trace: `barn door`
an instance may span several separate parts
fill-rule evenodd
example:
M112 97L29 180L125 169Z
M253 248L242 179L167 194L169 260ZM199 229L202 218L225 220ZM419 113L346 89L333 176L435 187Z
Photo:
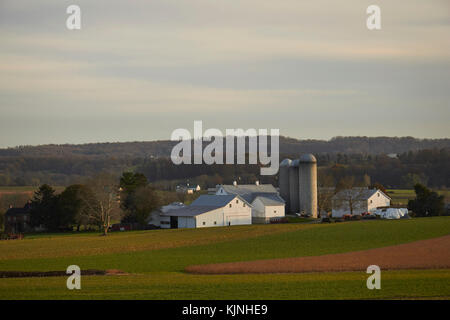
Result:
M173 228L178 228L178 217L176 216L170 216L170 227Z

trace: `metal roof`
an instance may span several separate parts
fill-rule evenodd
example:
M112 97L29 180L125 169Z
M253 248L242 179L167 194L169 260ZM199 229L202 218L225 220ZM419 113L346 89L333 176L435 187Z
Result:
M276 206L285 205L285 201L278 195L270 194L266 194L262 195L256 196L255 200L258 199L266 206Z
M161 214L161 216L195 216L208 212L209 212L217 209L221 207L211 206L187 206L187 207L175 209L170 210Z
M355 188L342 190L333 196L334 201L335 200L344 200L350 196L360 200L366 200L368 199L378 192L388 198L392 199L380 190L378 189L359 188L357 187Z
M237 195L231 194L233 195L202 195L195 200L192 204L183 208L179 208L170 210L161 214L161 215L166 216L195 216L211 211L224 207L230 202L236 198L238 198L249 206L251 207L251 205L241 197Z
M234 195L225 195L221 196L215 195L202 195L192 202L191 206L209 206L222 207L226 205L236 197L236 195L232 194Z
M238 195L248 202L248 203L252 203L257 196L263 196L278 195L277 189L270 184L264 184L256 185L250 184L252 185L221 185L226 193L231 194Z

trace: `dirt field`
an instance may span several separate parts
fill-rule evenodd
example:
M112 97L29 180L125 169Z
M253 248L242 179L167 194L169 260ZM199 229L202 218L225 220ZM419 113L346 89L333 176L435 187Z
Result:
M365 271L369 265L377 265L383 270L408 269L441 269L450 268L450 235L447 236L426 240L417 241L405 244L354 252L316 256L279 259L249 261L243 262L187 266L186 271L191 273L206 274L227 274L250 273L290 273L313 272Z

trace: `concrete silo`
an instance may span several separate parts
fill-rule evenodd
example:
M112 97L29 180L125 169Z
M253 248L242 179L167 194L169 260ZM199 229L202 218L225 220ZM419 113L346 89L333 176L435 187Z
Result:
M298 159L291 161L289 168L289 185L290 205L289 212L292 213L298 213L299 211L299 178L298 180L299 174L299 159Z
M299 201L300 211L317 219L317 161L315 157L311 154L305 154L300 157L299 162Z
M290 195L289 174L289 168L291 164L292 161L289 159L285 159L280 163L279 180L280 196L282 197L285 202L285 212L288 213L290 212Z

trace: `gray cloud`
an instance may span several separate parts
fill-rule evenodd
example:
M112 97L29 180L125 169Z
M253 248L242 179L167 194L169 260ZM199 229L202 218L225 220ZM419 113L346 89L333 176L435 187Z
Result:
M186 0L134 1L76 1L82 9L82 31L65 30L65 8L73 1L19 1L5 0L0 3L0 146L12 146L20 144L167 139L174 128L192 126L192 120L202 119L207 127L230 128L237 127L280 128L281 134L306 138L329 138L336 135L409 135L424 137L447 137L450 94L450 9L447 1L379 1L382 11L382 31L370 32L365 27L365 8L372 2L353 0L344 3L328 0L300 3L296 0L274 1L251 0L235 1Z

